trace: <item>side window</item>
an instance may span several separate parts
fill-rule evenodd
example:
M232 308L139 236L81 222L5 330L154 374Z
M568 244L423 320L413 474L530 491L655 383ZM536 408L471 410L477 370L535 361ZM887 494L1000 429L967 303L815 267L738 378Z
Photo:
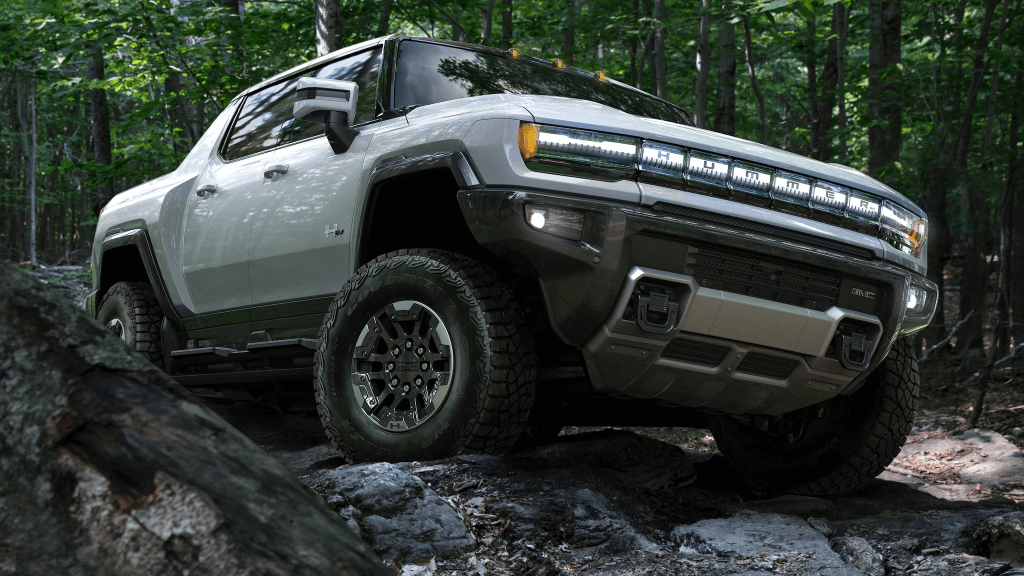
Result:
M356 82L359 87L355 125L373 120L375 110L378 75L380 67L382 50L379 46L374 49L362 52L327 64L313 71L310 76L323 79L342 80ZM323 125L318 123L293 120L280 143L292 142L323 134ZM292 101L289 100L289 111Z
M238 118L233 127L224 151L225 158L229 160L256 153L278 145L284 129L288 127L292 118L292 106L297 78L293 78L265 88L247 97Z

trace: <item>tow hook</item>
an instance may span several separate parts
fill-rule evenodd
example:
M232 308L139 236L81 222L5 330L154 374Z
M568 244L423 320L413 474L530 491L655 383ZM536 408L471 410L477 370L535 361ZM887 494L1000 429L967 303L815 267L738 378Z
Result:
M834 336L832 343L838 355L841 365L846 369L859 372L864 371L870 363L874 341L866 339L864 334L847 329L841 326Z
M656 286L640 285L636 288L638 292L637 313L637 323L640 328L648 332L659 334L665 334L670 332L674 329L678 319L679 305L675 300L675 294L673 290Z

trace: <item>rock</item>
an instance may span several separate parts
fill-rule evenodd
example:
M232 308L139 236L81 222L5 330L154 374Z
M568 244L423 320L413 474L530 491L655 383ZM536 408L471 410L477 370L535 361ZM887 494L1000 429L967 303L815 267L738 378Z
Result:
M1011 434L1014 438L1018 439L1024 436L1024 429L1023 429L1019 427L1016 427L1011 430Z
M680 546L680 552L686 554L697 553L731 557L754 558L774 554L784 558L798 555L810 559L803 568L809 573L824 573L836 576L862 576L862 572L846 564L840 556L829 547L828 540L802 519L784 515L755 513L735 516L725 519L703 520L694 524L675 527L671 534L671 539Z
M73 305L16 268L0 262L0 572L7 574L82 574L125 575L152 574L376 574L387 574L383 565L339 517L280 464L161 371Z
M982 549L988 552L988 556L993 559L1008 562L1016 566L1024 565L1024 512L1013 512L988 518L977 530L974 535L976 541Z
M846 562L858 568L870 576L884 576L885 572L884 560L881 554L875 551L872 547L864 538L852 536L834 538L830 544L831 548Z
M630 432L609 430L600 432L559 437L557 442L508 456L505 460L539 469L578 468L602 468L615 471L622 482L652 493L686 486L694 482L695 476L693 465L687 455L678 447Z
M924 558L918 562L915 568L915 573L919 575L952 576L1005 576L1006 572L1010 565L1004 562L967 554L948 554L939 556L931 556Z
M337 503L343 498L345 507L340 511L358 524L363 539L375 549L381 558L398 564L420 562L433 557L450 558L476 548L476 542L458 513L417 477L406 473L389 463L369 463L343 467L339 469L319 471L301 478L328 500Z
M730 502L723 503L719 509L723 516L728 516L746 511L782 514L806 518L813 516L822 517L831 517L835 515L836 511L835 505L827 500L807 496L791 495L786 495L766 500L736 503Z
M828 520L821 518L816 518L812 517L806 519L809 525L827 538L831 537L835 532L835 528Z
M899 540L896 544L898 547L912 554L918 554L922 548L922 541L918 538L906 537Z

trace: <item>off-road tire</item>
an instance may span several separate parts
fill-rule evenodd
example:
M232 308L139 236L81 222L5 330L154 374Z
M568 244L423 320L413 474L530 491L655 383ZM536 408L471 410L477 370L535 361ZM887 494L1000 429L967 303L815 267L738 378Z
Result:
M404 249L379 256L359 269L340 291L327 311L320 331L315 357L314 386L317 409L328 437L347 462L435 460L467 452L499 454L507 451L515 442L526 421L535 396L536 356L523 313L506 284L480 262L455 253L430 249ZM409 299L424 303L440 316L450 333L453 347L457 345L456 365L447 398L435 414L416 427L399 433L378 428L365 414L351 384L353 355L360 330L377 311L393 301Z
M140 353L158 367L163 368L160 328L163 318L155 293L149 284L142 282L119 282L111 286L103 297L97 312L97 321L104 326L116 318L123 324L124 329L123 338L128 347Z
M853 491L875 478L896 457L910 432L919 402L920 379L915 355L909 343L902 339L896 342L883 362L869 375L861 388L848 397L841 396L826 402L844 403L827 424L827 431L803 442L794 448L786 448L783 442L772 441L760 430L729 417L711 417L711 428L719 449L737 468L748 475L753 483L784 492L808 495L832 495Z

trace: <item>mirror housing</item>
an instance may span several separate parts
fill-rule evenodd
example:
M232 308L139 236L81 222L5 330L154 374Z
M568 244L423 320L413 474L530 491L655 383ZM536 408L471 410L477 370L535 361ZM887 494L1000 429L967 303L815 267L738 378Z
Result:
M293 108L293 115L295 119L323 123L328 140L334 152L338 155L348 150L359 131L351 127L355 120L355 113L358 100L358 85L354 82L303 77L298 80Z

